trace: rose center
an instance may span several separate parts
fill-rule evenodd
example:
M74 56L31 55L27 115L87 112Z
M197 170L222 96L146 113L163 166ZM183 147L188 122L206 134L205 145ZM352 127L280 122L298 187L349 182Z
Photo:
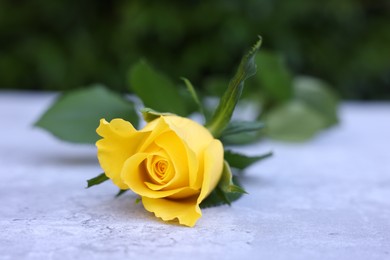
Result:
M154 170L157 176L161 178L163 177L166 172L166 171L168 167L168 162L164 160L161 160L157 161L154 165Z

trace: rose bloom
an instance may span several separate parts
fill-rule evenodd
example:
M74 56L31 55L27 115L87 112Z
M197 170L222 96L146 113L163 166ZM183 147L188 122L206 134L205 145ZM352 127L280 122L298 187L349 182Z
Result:
M105 119L101 119L97 132L102 138L96 143L98 150L98 157L100 164L108 178L121 189L130 189L141 197L145 209L151 212L165 221L177 218L180 224L193 227L202 214L199 205L210 193L216 186L222 174L224 153L222 143L213 137L205 127L189 119L172 115L160 117L148 123L143 129L138 131L128 122L121 119L114 119L109 123Z

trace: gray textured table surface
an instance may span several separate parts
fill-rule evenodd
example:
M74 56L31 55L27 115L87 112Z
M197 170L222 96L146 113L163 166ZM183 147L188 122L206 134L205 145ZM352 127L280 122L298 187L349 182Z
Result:
M0 259L131 259L136 256L140 259L189 259L202 258L213 259L231 259L243 256L254 256L258 259L390 259L390 103L346 103L340 108L341 124L303 144L288 144L269 141L243 148L244 153L253 154L271 149L275 152L275 157L248 168L243 183L249 193L231 207L225 206L203 210L203 216L194 228L189 228L163 223L134 202L134 196L129 193L115 200L116 187L108 183L92 189L85 189L85 180L94 176L100 172L93 147L67 144L59 141L40 129L33 128L32 124L53 99L53 95L0 92L0 177Z

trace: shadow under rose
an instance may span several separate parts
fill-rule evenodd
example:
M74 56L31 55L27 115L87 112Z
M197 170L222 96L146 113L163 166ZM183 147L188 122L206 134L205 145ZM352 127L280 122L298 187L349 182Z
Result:
M37 158L38 161L45 164L52 164L60 166L64 165L71 166L79 166L94 165L98 165L98 161L95 154L49 154L44 157Z
M174 220L174 221L165 222L158 218L152 213L145 210L141 202L137 202L138 196L132 192L129 191L116 198L114 193L108 196L107 192L103 192L104 194L91 198L89 195L87 199L88 203L84 207L84 212L90 216L89 224L95 222L99 223L106 222L107 225L115 226L122 225L132 225L136 224L143 225L146 223L151 224L156 224L180 226L178 222Z
M98 160L96 156L96 150L92 149L80 149L68 149L51 151L47 150L26 150L22 153L26 159L23 163L29 163L33 165L38 164L42 166L55 167L67 167L90 166L98 166Z

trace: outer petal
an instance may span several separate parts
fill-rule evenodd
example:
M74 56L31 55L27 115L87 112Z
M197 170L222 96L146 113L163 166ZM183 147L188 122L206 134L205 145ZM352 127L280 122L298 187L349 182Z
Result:
M216 186L221 176L223 167L223 146L219 140L213 140L209 145L204 152L204 174L201 192L199 196L180 200L173 200L162 198L156 198L142 197L142 201L146 210L153 212L156 216L162 218L165 222L177 218L180 224L186 225L191 227L195 225L197 221L202 215L199 205L211 192Z
M105 137L110 135L114 133L121 136L127 136L130 134L137 132L135 128L133 127L131 123L122 119L114 119L110 122L107 122L104 118L100 120L100 124L96 131L101 137Z
M136 131L130 123L121 119L115 119L108 123L105 119L101 119L99 127L97 129L97 133L102 137L96 144L98 152L97 156L100 164L106 175L121 189L127 189L128 187L122 180L120 176L125 161L137 151L138 147L149 134L149 132L145 132L141 133Z
M185 200L182 200L156 199L146 197L142 197L142 201L145 208L147 210L154 213L156 217L160 217L162 220L167 221L177 218L180 224L192 227L196 224L197 221L202 215L200 210L197 210L196 203L197 198L193 197Z
M150 152L150 150L154 150L155 148L153 144L156 138L162 134L168 131L170 131L169 127L161 117L155 120L154 120L146 125L140 132L145 132L150 134L147 139L146 138L140 147L140 151L145 152Z
M208 145L214 138L206 128L198 123L194 121L187 118L175 116L165 116L162 117L172 130L175 131L178 136L186 142L189 147L197 154L200 154Z
M201 192L198 198L197 203L199 205L214 189L218 183L221 177L223 168L224 154L223 147L222 143L218 140L214 139L207 148L204 152L204 174Z

